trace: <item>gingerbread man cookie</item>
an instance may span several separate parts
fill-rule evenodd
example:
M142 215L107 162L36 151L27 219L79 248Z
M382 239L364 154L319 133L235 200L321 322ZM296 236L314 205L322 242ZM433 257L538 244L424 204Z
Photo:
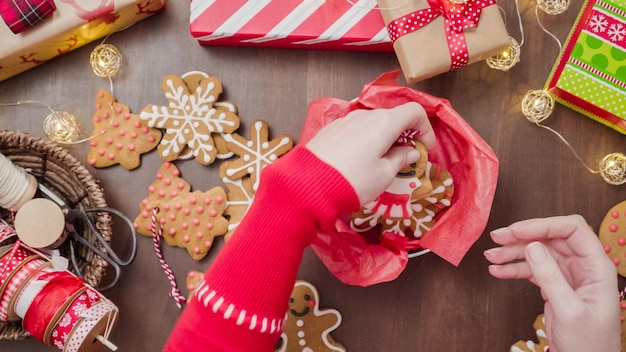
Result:
M297 351L306 352L316 352L347 351L341 343L336 342L330 334L334 330L341 324L341 315L336 309L326 309L320 310L319 305L319 295L317 290L311 283L302 280L298 280L295 285L290 298L288 311L284 323L284 329L277 347L275 351L286 352L293 352Z
M228 222L223 216L226 200L226 194L223 188L215 187L205 192L197 191L181 195L159 205L158 219L163 232L163 237L169 245L185 248L195 261L204 258L212 246L214 238L226 234Z
M450 205L454 189L451 175L439 166L428 161L428 154L426 148L419 142L415 142L415 147L420 153L420 160L400 170L389 188L375 200L367 204L358 212L352 215L350 223L351 228L358 232L365 232L377 226L381 227L381 233L390 232L398 235L419 238L434 226L436 214Z
M250 141L237 134L224 135L228 149L234 152L239 158L233 161L225 161L221 170L221 176L233 180L239 179L250 174L253 184L253 189L255 192L258 188L260 172L267 165L275 161L293 147L293 139L289 136L283 135L271 140L269 138L269 128L267 122L258 120L253 123L250 133Z
M549 352L549 349L547 337L545 330L545 324L544 315L540 314L536 319L533 325L536 331L536 335L538 339L538 342L532 341L525 341L521 340L512 345L509 352Z
M153 212L162 202L166 202L180 195L184 195L190 192L191 186L189 183L180 177L180 172L173 163L165 162L158 170L156 174L156 179L152 182L148 188L148 196L142 200L139 206L140 212L134 220L134 227L138 233L147 236L153 236L153 231L152 220Z
M94 167L102 168L118 164L129 170L136 168L140 165L140 155L152 150L158 145L162 135L159 129L149 127L147 123L140 119L139 115L131 114L128 106L118 103L111 93L101 89L97 94L95 106L96 111L92 119L94 128L89 141L91 148L87 157L87 162Z
M619 275L626 277L626 201L624 201L612 207L605 216L599 228L599 237L604 247L604 249L615 265Z
M142 110L140 117L147 122L149 126L164 129L165 133L158 147L161 158L167 161L177 160L181 155L189 154L202 164L208 165L214 162L218 154L213 136L217 133L227 135L239 128L239 117L228 108L216 106L218 99L222 92L222 84L218 78L196 72L186 75L188 81L193 82L188 85L185 78L174 75L166 75L163 81L162 88L169 103L167 106L149 105Z

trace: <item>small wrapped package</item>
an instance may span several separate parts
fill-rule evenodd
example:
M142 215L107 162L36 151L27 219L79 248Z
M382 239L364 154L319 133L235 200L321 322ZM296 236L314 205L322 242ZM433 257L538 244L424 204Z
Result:
M450 207L438 214L436 223L428 232L418 239L410 239L397 235L385 235L377 242L370 241L364 235L353 230L349 224L350 214L342 215L337 221L334 229L318 234L312 245L313 250L332 273L343 282L352 285L366 286L395 279L404 269L408 260L408 251L429 250L454 265L458 265L468 250L484 231L490 212L497 181L499 162L494 152L451 106L447 101L407 87L399 86L397 82L399 71L393 71L382 75L372 83L366 85L359 98L349 102L333 98L323 98L312 102L309 107L299 143L306 144L322 127L354 110L362 109L390 108L412 101L420 103L427 112L438 142L436 149L429 152L429 160L448 170L454 181L454 194Z
M565 46L546 83L546 89L558 102L626 135L626 65L624 61L626 57L626 4L619 0L586 0L568 37Z
M391 42L374 0L347 1L343 0L273 0L251 1L213 0L191 0L190 32L203 45L248 46L285 48L384 52L393 52Z
M455 70L468 64L484 60L501 52L509 46L509 37L495 0L467 0L463 3L456 4L449 0L377 0L405 78L408 83L414 83L448 71Z
M38 65L62 54L69 52L104 36L127 27L165 8L165 0L55 0L56 10L46 18L32 27L18 34L13 33L7 24L0 20L0 81L4 80Z

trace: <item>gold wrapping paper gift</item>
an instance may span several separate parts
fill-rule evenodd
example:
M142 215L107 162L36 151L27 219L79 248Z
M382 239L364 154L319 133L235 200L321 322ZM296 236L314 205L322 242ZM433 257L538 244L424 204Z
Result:
M444 17L440 15L427 25L413 32L400 37L394 42L393 46L405 78L408 83L414 83L432 77L450 70L451 60L444 25ZM483 8L477 27L469 28L464 31L469 55L469 64L484 60L501 52L509 46L509 36L497 5L493 5ZM418 10L429 8L427 0L377 0L385 24Z

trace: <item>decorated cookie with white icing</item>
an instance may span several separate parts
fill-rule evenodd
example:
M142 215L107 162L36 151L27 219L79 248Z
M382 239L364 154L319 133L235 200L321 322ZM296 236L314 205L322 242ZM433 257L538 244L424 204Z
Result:
M419 238L429 231L435 223L435 217L437 213L451 205L451 201L454 191L453 181L450 173L436 164L429 162L426 148L420 142L415 142L415 147L420 153L420 160L400 170L390 187L372 202L365 204L359 212L352 214L350 225L352 229L358 232L368 231L379 225L382 233L388 232L398 235Z
M256 120L250 128L250 138L249 140L236 133L223 135L228 148L239 157L232 161L225 161L221 170L221 176L233 180L239 179L249 175L252 181L254 191L258 190L259 179L261 171L265 166L275 161L282 155L289 151L293 146L293 139L287 135L282 135L273 139L269 139L269 127L266 121L260 120Z
M330 334L333 331L340 325L342 318L340 313L334 309L319 309L319 294L317 290L311 283L302 280L298 280L295 285L289 301L289 308L284 323L284 329L277 347L275 351L286 352L333 352L346 351L345 347L340 343L336 342Z
M239 117L230 109L216 104L222 92L222 84L218 78L202 73L187 73L185 78L174 75L167 75L163 80L162 88L168 101L168 106L149 105L142 110L140 117L147 122L149 126L164 130L164 135L158 147L159 155L166 161L176 160L181 156L191 156L200 163L206 165L213 163L217 157L218 151L214 139L214 134L228 135L239 127ZM194 83L187 84L186 79Z
M549 349L547 337L545 330L545 324L544 315L540 314L536 319L533 325L536 331L536 334L538 341L530 341L532 340L525 341L521 340L517 342L511 346L510 352L549 352Z

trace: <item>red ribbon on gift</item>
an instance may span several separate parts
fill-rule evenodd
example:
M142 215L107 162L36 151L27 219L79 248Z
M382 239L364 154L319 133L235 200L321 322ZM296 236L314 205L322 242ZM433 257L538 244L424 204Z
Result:
M57 8L52 0L0 0L0 14L13 33L18 34L32 27L44 19L54 11Z
M496 0L468 0L464 3L455 4L449 0L427 0L430 7L410 13L390 22L386 27L393 43L402 36L411 33L420 29L428 24L440 15L444 17L444 25L450 53L451 65L451 72L468 64L469 56L464 31L467 28L477 27L481 13L483 8L496 4Z

